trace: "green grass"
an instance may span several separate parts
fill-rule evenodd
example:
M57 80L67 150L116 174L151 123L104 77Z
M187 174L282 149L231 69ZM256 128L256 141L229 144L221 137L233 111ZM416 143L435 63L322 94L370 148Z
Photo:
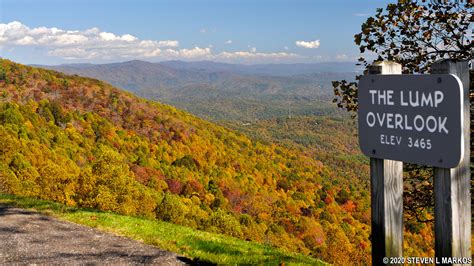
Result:
M154 245L162 249L172 251L189 258L196 259L200 261L221 264L254 264L277 265L283 263L287 265L327 265L323 262L311 257L289 252L267 245L242 240L220 234L205 232L165 222L136 217L125 216L107 212L103 212L95 210L70 207L54 202L4 194L0 194L0 203L7 204L21 208L32 209L68 221L96 228L100 230L113 233L141 241L148 244Z

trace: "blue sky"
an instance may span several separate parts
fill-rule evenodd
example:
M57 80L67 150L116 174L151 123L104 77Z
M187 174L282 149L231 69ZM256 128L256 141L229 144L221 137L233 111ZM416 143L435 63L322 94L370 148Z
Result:
M98 63L123 61L137 59L152 61L175 60L209 60L236 63L278 63L340 61L355 61L359 51L353 42L353 35L360 30L360 26L368 16L374 14L376 7L385 7L388 1L364 0L353 1L331 0L286 0L263 1L259 0L230 0L146 1L142 0L116 1L28 0L0 0L0 56L22 63L52 64L86 62Z

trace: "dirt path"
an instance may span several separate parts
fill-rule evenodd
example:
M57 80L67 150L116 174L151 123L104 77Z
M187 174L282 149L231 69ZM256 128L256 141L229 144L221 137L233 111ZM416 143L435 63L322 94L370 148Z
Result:
M0 264L118 264L147 264L170 265L185 265L187 260L173 253L161 250L152 246L128 239L101 232L91 228L71 223L60 221L54 218L37 213L0 204Z

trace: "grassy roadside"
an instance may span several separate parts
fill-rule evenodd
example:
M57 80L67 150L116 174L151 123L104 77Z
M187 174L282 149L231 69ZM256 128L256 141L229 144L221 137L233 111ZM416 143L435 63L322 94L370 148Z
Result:
M199 261L220 264L256 264L277 265L283 263L287 265L327 265L321 261L301 254L287 252L270 246L213 233L205 232L165 222L121 215L93 210L70 207L54 202L4 194L0 194L0 203L7 204L21 208L32 209L68 221L96 228L100 230L109 232L124 236L151 244L163 249L168 250Z

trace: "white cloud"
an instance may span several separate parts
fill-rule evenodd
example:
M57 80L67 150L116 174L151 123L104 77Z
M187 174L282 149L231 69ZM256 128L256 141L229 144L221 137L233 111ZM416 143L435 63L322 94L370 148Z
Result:
M214 28L202 28L198 31L202 34L211 34L216 33L217 30Z
M89 62L116 61L123 59L143 59L168 60L172 59L195 60L208 60L251 63L260 62L287 62L293 60L305 60L305 58L296 54L285 52L258 52L255 47L248 46L249 51L224 51L217 53L213 53L212 44L205 48L196 46L184 48L179 48L178 40L155 40L141 39L130 34L121 35L114 33L102 31L96 27L83 30L66 30L53 27L52 28L44 27L31 28L17 21L0 25L0 47L6 51L19 47L38 47L42 49L34 49L35 53L45 51L46 55L68 60L85 60ZM227 40L226 44L231 44L233 40Z
M71 60L82 59L91 59L96 57L97 56L97 52L92 52L84 50L86 49L76 48L71 47L69 48L59 48L48 52L48 55L60 57Z
M179 46L179 42L175 40L167 40L165 41L158 41L157 44L159 47L177 47Z
M181 57L188 58L203 57L210 56L211 54L211 49L209 48L200 48L196 46L197 47L195 47L191 49L182 49L178 51L179 56Z
M22 38L17 40L17 44L22 45L33 45L35 44L35 40L30 36L26 36Z
M313 41L296 41L295 44L300 47L314 49L319 47L320 46L320 42L319 40L315 40Z
M278 61L288 59L293 59L301 57L297 54L282 52L266 53L262 53L242 51L237 51L235 52L222 52L214 56L214 58L220 60L227 61L230 59L236 59L249 60L249 59L258 61L261 60L265 60Z
M115 58L144 57L142 58L156 57L162 55L161 48L175 48L179 46L179 42L175 40L141 40L134 36L129 34L117 35L113 33L101 31L97 28L92 28L84 30L67 30L59 29L54 27L50 28L45 27L31 28L19 22L15 21L5 24L0 24L0 45L5 47L26 46L34 46L47 48L47 55L61 57L67 59L110 59ZM189 55L190 53L184 49L182 53ZM177 51L181 54L181 49Z
M349 57L345 54L337 54L336 56L336 60L343 61L348 59Z

